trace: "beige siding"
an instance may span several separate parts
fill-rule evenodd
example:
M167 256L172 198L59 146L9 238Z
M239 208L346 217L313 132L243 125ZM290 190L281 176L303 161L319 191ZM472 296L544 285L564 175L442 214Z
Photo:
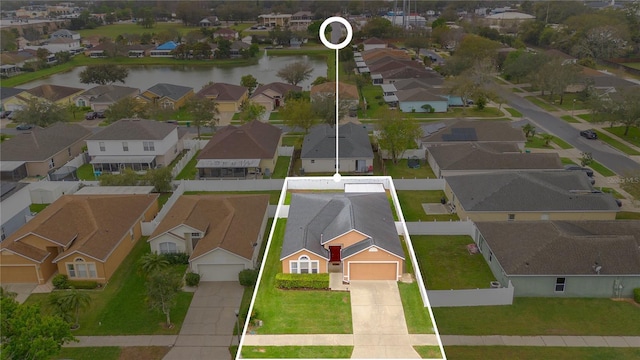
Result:
M41 162L27 162L26 165L28 176L39 176L46 177L49 172L53 170L61 167L81 153L82 149L85 145L85 139L76 142L69 147L61 150L52 157L54 161L54 168L49 168L49 162L51 158Z
M347 258L343 260L343 274L346 280L349 280L349 264L370 263L366 265L371 266L370 271L373 272L379 272L385 270L376 270L375 266L380 263L398 263L398 270L397 275L399 278L404 270L404 261L400 258L383 250L373 247ZM378 251L371 251L374 249Z
M38 280L38 276L35 264L14 265L12 266L3 264L0 268L0 283L4 285L4 284L15 283L20 283L41 284L44 282Z
M344 248L348 247L365 239L368 237L354 230L352 230L347 233L332 240L324 245L325 249L329 249L329 246L340 246Z
M543 215L547 215L548 216L547 220L615 220L616 214L615 212L512 212L515 216L514 221L535 221L544 220ZM509 212L485 212L481 213L477 212L460 212L458 207L458 214L461 219L466 219L467 215L472 221L508 221Z
M328 272L328 264L327 260L317 255L307 251L303 250L290 256L286 258L282 261L282 273L290 273L290 269L289 262L291 260L297 260L304 255L308 256L310 260L318 260L319 264L318 273L324 273Z

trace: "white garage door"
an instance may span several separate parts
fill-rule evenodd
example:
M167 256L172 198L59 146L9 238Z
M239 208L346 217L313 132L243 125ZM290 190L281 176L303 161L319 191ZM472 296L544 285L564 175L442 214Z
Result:
M198 272L201 276L201 281L238 281L238 273L244 269L244 264L226 264L222 265L218 264L198 264L197 268Z

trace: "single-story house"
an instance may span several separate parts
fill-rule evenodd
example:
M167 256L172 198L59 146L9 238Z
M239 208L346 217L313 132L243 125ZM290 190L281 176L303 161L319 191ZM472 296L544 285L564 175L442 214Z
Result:
M374 156L367 130L363 126L349 122L339 127L338 131L339 161L339 172L356 172L365 173L373 171L373 164ZM327 124L323 124L318 126L313 127L310 131L304 138L300 156L302 163L302 167L305 173L322 172L336 172L336 129Z
M416 78L406 79L394 81L393 85L395 86L397 90L406 90L416 88L420 88L433 89L433 91L437 93L439 91L439 87L443 84L444 80L443 76L434 76L432 77L420 78ZM445 94L439 93L441 95Z
M105 195L99 196L65 195L39 213L16 232L0 243L2 262L0 269L2 283L24 283L43 284L57 273L66 275L73 280L93 280L103 284L107 282L141 236L141 221L151 221L158 212L157 195Z
M421 79L437 84L442 84L442 76L432 70L421 69L411 66L407 66L405 65L388 70L377 72L371 70L371 73L373 84L381 84L394 83L402 80L411 79Z
M120 100L127 97L134 97L140 94L140 90L136 88L114 85L99 85L87 90L75 97L74 101L77 106L82 107L91 107L92 110L97 111L105 111L110 106Z
M24 96L27 100L34 97L43 100L60 105L65 106L73 103L74 98L86 89L72 87L49 84L43 84L27 90L26 93L22 93L21 96ZM26 101L23 101L24 105L26 105Z
M216 38L220 37L224 39L233 41L238 39L238 32L232 29L228 28L220 28L213 33L213 37Z
M376 48L369 50L363 51L361 54L362 59L367 63L375 62L378 59L386 57L394 58L399 59L410 59L411 57L407 52L402 50L389 48Z
M0 111L14 111L22 108L22 102L15 98L17 97L24 97L24 95L20 96L27 90L18 88L2 87L0 90Z
M194 93L193 88L189 87L165 83L158 83L145 91L136 97L139 101L156 104L163 109L178 109L186 104L186 102Z
M612 195L595 190L584 172L560 170L562 171L538 171L498 172L451 176L446 177L445 192L452 208L462 220L468 218L474 221L512 221L535 220L614 220L619 208Z
M514 295L521 297L579 297L628 298L633 297L633 288L640 288L640 221L615 220L617 221L536 221L514 222L477 222L476 243L496 278L505 286L510 281L514 287Z
M387 48L387 42L383 40L376 37L372 37L367 39L362 42L364 51L373 50L371 49Z
M185 253L189 255L190 270L201 275L201 281L237 281L239 271L257 268L259 262L258 255L267 222L268 195L258 194L249 195L186 195L179 198L148 240L152 252L161 253Z
M250 48L250 44L248 44L242 41L234 41L231 45L230 51L229 55L233 58L240 57L243 55L243 51L248 49Z
M150 51L150 56L153 57L172 57L174 56L173 52L178 46L178 44L173 41L168 41L158 46L154 49Z
M222 128L218 130L199 154L196 166L199 178L235 178L240 179L257 178L262 174L270 174L275 168L278 155L278 148L281 144L282 130L270 124L255 120L238 127L231 125Z
M237 85L225 83L213 83L204 87L196 93L195 97L210 99L216 102L220 112L235 112L239 111L242 104L248 97L248 89L245 87Z
M85 145L85 141L92 133L89 129L77 124L69 124L60 122L45 128L35 127L29 131L18 134L9 141L5 141L0 144L0 158L2 162L2 172L8 172L16 175L17 170L19 175L23 175L25 171L20 168L25 165L27 176L34 176L45 177L80 154Z
M434 93L428 89L422 88L414 88L407 90L398 90L395 94L397 98L399 109L403 112L419 112L428 113L433 112L440 113L447 112L448 108L448 101L446 97Z
M135 58L144 57L149 56L151 51L154 47L153 45L149 45L133 44L135 45L130 45L127 47L127 51L128 57Z
M286 95L290 92L298 92L302 91L302 87L281 82L273 82L268 84L259 86L256 88L251 96L251 100L255 103L264 106L266 110L271 111L276 109L279 107L284 105Z
M421 139L422 147L426 148L435 145L459 143L511 143L517 145L520 150L524 151L526 139L525 135L521 128L514 127L509 122L466 120L458 119L456 120L436 123L422 126L423 132L423 136Z
M564 169L558 153L524 153L513 143L461 143L446 145L435 145L427 148L427 156L429 164L438 178L446 176L491 172L498 170L503 171L538 170L559 170Z
M283 273L341 273L345 282L356 280L399 280L404 272L404 252L396 229L386 193L335 193L331 194L293 193L280 258Z
M217 26L221 23L218 17L216 16L209 16L207 17L202 19L198 24L202 27L208 27Z
M341 82L338 85L338 89L340 102L348 105L349 109L357 109L359 102L359 93L357 87L354 85ZM326 82L311 87L310 92L312 101L319 96L326 97L326 96L335 97L336 89L336 82Z

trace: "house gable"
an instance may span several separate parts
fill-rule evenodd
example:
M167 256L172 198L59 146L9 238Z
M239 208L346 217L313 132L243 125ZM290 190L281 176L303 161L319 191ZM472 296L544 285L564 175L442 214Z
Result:
M331 246L339 245L343 248L346 248L370 237L369 236L357 230L354 229L331 239L330 239L321 243L327 250Z

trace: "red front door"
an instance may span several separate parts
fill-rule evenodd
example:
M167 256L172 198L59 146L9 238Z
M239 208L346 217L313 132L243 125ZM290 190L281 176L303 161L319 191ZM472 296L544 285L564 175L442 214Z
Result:
M340 262L341 260L341 246L329 246L330 254L330 262L334 263L336 262Z

